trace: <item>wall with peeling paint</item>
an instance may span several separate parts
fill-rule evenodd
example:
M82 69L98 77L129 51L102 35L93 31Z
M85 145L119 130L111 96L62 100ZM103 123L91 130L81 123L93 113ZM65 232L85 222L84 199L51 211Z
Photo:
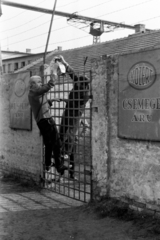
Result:
M9 96L11 84L3 79L1 79L0 86L0 169L6 174L11 174L26 180L31 181L32 178L34 181L39 182L42 169L41 150L41 139L40 134L38 128L35 123L34 119L32 117L32 131L20 130L15 130L10 128L10 119Z
M118 98L119 64L119 55L114 55L93 59L92 60L93 82L93 137L92 141L93 157L93 194L96 199L99 196L109 195L112 197L117 197L121 199L126 199L136 201L141 203L148 204L149 208L154 208L153 206L158 205L160 200L160 142L135 140L119 138L118 135Z
M93 160L92 158L93 164L93 192L94 196L99 196L107 194L107 183L108 175L107 170L108 148L107 139L108 131L107 133L108 126L107 105L106 107L107 97L107 87L106 89L107 83L107 68L106 62L107 64L106 56L102 56L104 57L95 58L91 60L92 80L92 92L93 96L92 109L92 140Z
M92 108L92 145L93 167L93 173L92 177L93 183L93 192L94 198L99 198L108 195L112 197L117 197L123 199L129 199L137 201L141 203L148 204L152 208L153 205L159 205L160 201L160 142L125 139L118 137L118 94L119 72L119 55L114 55L110 56L104 55L101 57L91 59L92 81L92 91L93 95ZM0 164L1 168L7 169L20 170L23 177L30 173L36 177L40 175L41 171L41 161L40 156L41 143L38 128L33 120L33 132L11 130L9 127L9 86L1 81L0 92ZM22 154L24 147L25 149Z

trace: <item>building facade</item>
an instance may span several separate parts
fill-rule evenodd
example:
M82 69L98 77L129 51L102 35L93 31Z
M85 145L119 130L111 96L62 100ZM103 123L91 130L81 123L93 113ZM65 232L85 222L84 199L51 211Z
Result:
M37 60L42 57L43 57L43 53L35 54L31 54L29 50L26 50L26 53L21 52L9 51L2 51L2 55L3 69L3 73L5 74L12 73L17 70L22 68L27 65Z

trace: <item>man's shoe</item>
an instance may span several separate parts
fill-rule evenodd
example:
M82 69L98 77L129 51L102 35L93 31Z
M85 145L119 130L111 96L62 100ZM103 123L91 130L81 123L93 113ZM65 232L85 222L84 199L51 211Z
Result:
M46 170L45 173L45 182L49 184L52 182L52 178L50 169L48 170L47 171L48 168L48 166Z
M45 166L47 172L50 171L50 166Z
M68 167L67 167L63 165L64 166L62 166L56 170L61 174L62 175L63 175L65 170L68 170Z
M61 155L61 159L64 161L69 160L69 155L67 154L63 154L65 155Z
M76 177L72 174L71 173L69 179L74 181L78 181L78 178Z

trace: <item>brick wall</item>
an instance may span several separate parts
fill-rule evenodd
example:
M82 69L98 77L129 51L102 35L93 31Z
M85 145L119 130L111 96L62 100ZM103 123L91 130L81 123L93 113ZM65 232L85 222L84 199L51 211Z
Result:
M41 141L38 128L35 124L34 119L32 125L32 131L18 130L14 130L10 128L9 99L9 93L10 83L3 80L5 79L1 79L0 86L0 167L2 171L6 174L13 174L27 180L32 178L32 180L38 182L40 177L42 165L41 162Z

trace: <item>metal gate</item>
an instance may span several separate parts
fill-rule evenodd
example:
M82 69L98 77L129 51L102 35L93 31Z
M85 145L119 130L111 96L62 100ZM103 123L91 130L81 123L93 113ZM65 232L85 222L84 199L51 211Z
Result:
M78 81L74 82L69 75L64 76L60 78L58 82L55 86L52 91L49 92L48 97L49 100L52 105L50 108L51 114L56 123L60 136L62 144L61 151L61 156L64 162L64 165L68 167L68 168L61 177L54 167L54 155L52 159L53 165L48 172L45 170L44 161L44 156L45 148L43 148L43 171L44 187L59 194L67 196L84 202L88 202L91 198L92 194L92 165L91 132L92 124L91 103L92 105L91 72L89 71L82 74L76 73Z

